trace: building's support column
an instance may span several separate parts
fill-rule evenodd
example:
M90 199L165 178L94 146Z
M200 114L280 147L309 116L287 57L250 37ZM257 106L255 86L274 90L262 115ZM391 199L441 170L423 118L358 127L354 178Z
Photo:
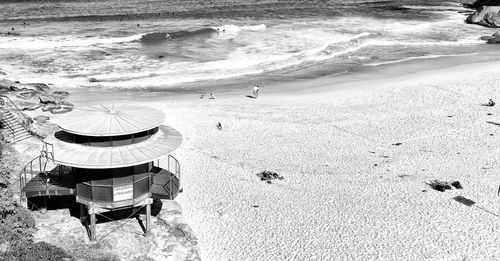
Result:
M146 230L145 234L148 235L150 234L151 230L150 226L151 220L151 204L147 204L146 207Z
M101 212L98 206L97 208L91 201L90 204L88 206L88 215L90 218L89 237L90 241L95 241L96 239L96 214L102 213Z
M85 206L83 204L79 203L78 202L80 210L79 209L80 221L82 223L86 222L85 221Z
M91 215L90 213L90 241L95 241L96 239L96 215L93 211Z
M25 193L23 192L21 192L20 202L23 207L28 208L28 201Z
M88 226L89 236L90 241L95 241L97 237L96 224L96 220L97 216L95 215L110 211L109 209L100 208L97 204L97 207L94 203L90 202L88 206L88 209L87 214L90 219L90 222L86 222L87 224L90 223Z
M146 207L146 222L145 227L142 220L138 215L138 220L141 227L143 231L145 236L148 236L151 232L151 204L153 203L153 199L148 197L139 203L134 206L135 207Z

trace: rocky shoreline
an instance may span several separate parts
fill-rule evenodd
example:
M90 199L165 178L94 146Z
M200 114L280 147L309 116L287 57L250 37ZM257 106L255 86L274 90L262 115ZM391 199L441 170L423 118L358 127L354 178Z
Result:
M464 4L464 7L474 9L476 10L466 18L466 22L470 24L475 24L487 27L494 28L500 28L500 0L479 0L471 4ZM500 43L500 31L498 31L490 36L484 36L479 39L486 41L489 44L496 44Z
M63 91L52 91L49 85L42 83L22 83L18 81L13 81L6 79L0 79L0 96L5 96L1 102L4 103L12 103L25 119L25 126L31 134L40 138L44 138L57 130L57 126L48 121L51 114L60 114L69 112L74 109L74 105L66 99L70 96L69 92ZM3 131L1 139L9 143L12 139L8 132Z
M69 93L65 91L51 91L49 85L42 83L21 83L18 81L13 81L5 79L0 79L0 95L6 95L15 102L19 109L23 111L34 111L40 108L44 112L48 112L55 114L65 113L73 110L74 105L65 99L69 97Z
M483 6L479 8L475 11L475 12L468 16L466 20L467 23L476 24L488 27L496 28L500 27L500 6Z

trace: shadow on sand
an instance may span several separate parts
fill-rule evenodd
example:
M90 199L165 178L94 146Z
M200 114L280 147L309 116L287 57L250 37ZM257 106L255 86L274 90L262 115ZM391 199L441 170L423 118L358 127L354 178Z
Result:
M500 127L500 123L493 122L489 121L487 121L487 123L498 126L499 127Z
M461 196L457 196L453 198L456 201L470 207L470 206L474 206L481 210L482 210L497 217L500 217L498 214L491 212L491 211L484 208L480 206L476 205L476 202L467 198Z

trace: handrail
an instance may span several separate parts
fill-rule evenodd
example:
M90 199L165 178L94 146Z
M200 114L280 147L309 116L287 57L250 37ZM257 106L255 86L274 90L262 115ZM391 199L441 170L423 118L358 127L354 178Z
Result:
M174 157L170 155L168 155L167 161L168 165L167 170L171 173L177 178L178 184L178 189L182 188L181 187L180 174L180 165L177 159ZM173 188L172 190L173 181L169 182L169 187L170 199L173 199ZM171 162L174 164L173 169L171 167Z
M29 131L29 128L28 128L30 121L21 111L9 97L4 95L0 95L0 99L6 99L7 102L3 103L8 107L9 107L11 111L15 112L17 116L21 119L23 120L19 121L24 128L28 131Z
M177 159L174 157L170 155L169 154L167 159L168 161L168 171L175 175L179 180L180 182L180 165ZM173 171L172 172L171 165L171 161L173 161L174 166L175 170Z
M44 164L44 168L42 171L42 161L43 155L39 155L27 163L21 171L20 174L20 188L21 192L22 190L27 183L28 181L28 166L29 168L29 175L30 181L33 177L33 164L37 159L38 161L38 173L44 172L46 167L46 164Z
M52 143L49 143L45 141L43 141L43 148L41 152L42 156L44 156L48 161L49 159L52 160L54 163L54 147ZM49 152L49 146L51 146L51 150Z

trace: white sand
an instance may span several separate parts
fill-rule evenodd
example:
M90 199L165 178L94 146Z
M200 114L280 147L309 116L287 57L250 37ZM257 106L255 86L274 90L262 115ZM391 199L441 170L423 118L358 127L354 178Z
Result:
M184 136L183 144L173 154L181 164L183 191L176 200L182 205L184 217L198 239L203 260L365 260L370 259L411 260L434 259L457 260L500 259L499 197L497 196L500 152L500 127L486 121L500 123L500 104L492 108L479 105L491 98L500 103L500 62L467 65L377 80L352 82L333 85L326 79L305 83L316 87L290 92L266 92L266 86L261 87L259 99L255 100L244 97L245 93L217 95L217 100L200 99L196 96L172 99L167 97L143 103L167 112L166 124L177 128ZM431 189L426 183L435 179L460 181L465 189L440 192ZM276 171L286 179L268 184L259 180L255 173L266 169ZM477 202L472 206L467 206L452 199L459 195ZM219 121L223 127L221 132L215 126Z
M181 162L184 191L177 199L183 207L183 214L199 240L203 260L354 260L380 259L403 260L442 259L451 260L500 258L499 199L497 195L500 151L500 128L486 121L500 122L500 105L492 108L479 106L490 98L500 101L500 62L461 66L375 81L346 83L339 87L344 91L331 91L340 86L332 86L325 82L312 91L267 94L264 86L258 100L246 99L243 94L220 96L215 100L186 99L178 101L150 102L151 106L161 108L168 114L166 123L179 129L186 136L183 144L174 154ZM440 192L431 189L426 183L435 179L460 181L465 189ZM259 180L255 173L266 169L280 172L286 179L268 184ZM453 200L458 194L477 203L470 207ZM216 130L216 123L221 122L223 131ZM401 146L390 145L400 142Z

